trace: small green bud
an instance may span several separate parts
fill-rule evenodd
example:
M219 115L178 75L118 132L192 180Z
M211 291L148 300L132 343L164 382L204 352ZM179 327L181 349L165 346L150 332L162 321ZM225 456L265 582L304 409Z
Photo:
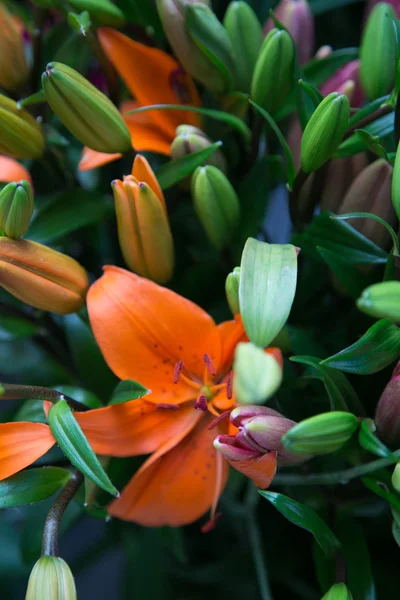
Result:
M223 23L230 39L235 60L236 72L236 89L246 93L250 91L251 82L254 69L262 43L262 28L257 16L249 4L243 1L233 1L228 6Z
M119 111L109 99L75 70L62 63L54 62L48 64L45 71L42 75L42 84L45 96L52 109L67 129L82 143L90 148L99 152L110 153L123 153L131 148L131 140L129 131Z
M23 180L17 183L13 182L6 185L0 193L0 227L4 232L7 237L16 239L25 234L29 227L34 207L34 199L32 190L30 184Z
M210 146L212 142L208 136L200 129L189 125L179 125L176 130L176 136L171 145L171 156L174 160L204 149ZM227 171L227 165L226 160L221 150L217 148L204 164L208 164L213 165L225 172Z
M25 600L54 600L58 599L67 600L77 600L77 596L74 579L71 571L68 565L62 558L53 556L43 556L38 560L34 566L29 579Z
M323 596L322 600L353 600L353 596L344 583L338 583L333 585L327 593Z
M235 375L234 380L234 389L237 400L241 404L262 404L277 392L282 382L282 368L274 354L266 352L250 342L246 343L239 343L236 349L234 363L233 367Z
M226 295L229 306L231 311L233 315L239 314L240 312L239 292L240 272L240 267L235 267L233 271L229 273L226 279L225 286Z
M391 482L396 492L400 494L400 463L399 461L396 465L392 474Z
M280 108L292 89L294 81L294 57L295 55L293 41L291 37L287 31L274 28L268 34L263 43L255 66L251 84L251 99L270 113L274 113Z
M389 319L395 322L400 322L400 281L387 281L371 285L363 291L361 296L357 301L357 307L362 311L374 317L381 319Z
M213 166L205 166L203 167L198 167L193 175L191 185L192 195L196 212L201 222L212 245L219 250L225 247L231 238L238 226L240 217L240 205L238 197L233 187L225 175L217 168Z
M360 77L363 88L369 100L373 100L391 92L394 83L398 57L398 50L397 31L395 23L395 14L392 7L388 3L382 2L377 3L371 12L365 27L360 49Z
M342 447L350 438L358 426L358 420L356 416L351 413L339 411L320 414L309 418L302 421L295 426L284 436L283 441L285 447L294 453L304 454L321 455L330 453L335 451Z
M37 121L24 109L20 109L15 101L5 96L0 94L0 154L4 154L11 157L21 159L31 159L38 158L43 154L45 143L41 127Z
M349 101L346 95L333 92L324 98L324 99L315 110L307 124L302 137L300 161L302 170L306 173L310 173L318 169L331 158L339 145L348 127L350 112L350 106Z

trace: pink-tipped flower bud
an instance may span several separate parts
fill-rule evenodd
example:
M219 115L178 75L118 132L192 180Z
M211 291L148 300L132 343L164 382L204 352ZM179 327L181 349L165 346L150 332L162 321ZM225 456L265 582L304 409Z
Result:
M360 63L359 59L355 59L342 67L333 74L320 88L321 93L325 96L335 91L342 93L346 93L344 86L348 86L348 82L350 81L354 82L351 96L347 93L352 106L355 107L360 107L364 101L364 96L359 77Z
M378 403L375 415L375 423L378 435L387 445L395 447L399 447L400 441L400 361L394 369L391 379L383 391Z
M300 64L307 62L312 57L314 42L314 22L311 10L307 0L281 0L274 12L277 18L286 28L292 37L296 47ZM263 31L265 35L275 26L272 18L268 18Z

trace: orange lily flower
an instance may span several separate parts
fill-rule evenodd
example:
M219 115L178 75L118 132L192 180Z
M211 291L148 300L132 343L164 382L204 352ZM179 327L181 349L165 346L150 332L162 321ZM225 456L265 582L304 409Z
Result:
M169 155L171 144L175 136L176 128L181 124L187 124L199 127L200 123L199 118L195 113L180 111L154 111L129 115L124 114L133 109L154 104L186 104L192 106L200 106L200 98L192 78L186 74L175 59L157 48L152 48L136 42L118 31L105 27L98 31L99 40L105 52L135 99L122 104L121 110L131 135L133 148L138 152L149 151ZM122 154L104 154L85 147L79 166L79 170L87 170L104 165L120 158Z
M26 180L32 185L31 177L29 172L24 166L14 159L10 157L4 155L0 155L0 182L8 183L11 182L16 182L22 180Z

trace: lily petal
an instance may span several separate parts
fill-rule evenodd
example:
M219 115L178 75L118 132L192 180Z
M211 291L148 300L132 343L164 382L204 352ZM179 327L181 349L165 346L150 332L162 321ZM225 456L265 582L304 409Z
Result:
M231 460L227 459L231 466L251 479L257 487L264 489L268 488L272 481L275 475L277 467L277 452L270 452L261 456L252 458L248 458L241 460Z
M48 425L40 423L22 422L15 423L4 423L0 424L0 480L8 477L20 471L34 462L43 455L55 444L55 440Z
M184 73L178 62L169 55L156 48L151 48L136 42L116 30L104 27L99 30L98 35L104 50L118 72L124 80L127 86L140 105L145 106L155 104L186 104L196 106L200 104L198 92L191 78ZM176 127L183 123L199 126L199 117L193 113L189 113L170 111L153 111L150 116L154 123L172 140L175 136Z
M221 337L222 347L221 372L223 373L232 366L234 350L236 346L239 342L248 341L247 335L246 335L240 315L236 315L234 320L224 322L218 325L218 329Z
M139 381L154 392L145 400L160 402L180 402L194 398L200 385L192 387L184 382L182 376L177 384L173 383L175 364L183 360L182 374L186 373L202 381L205 367L203 356L208 353L218 372L220 356L220 340L217 328L212 318L198 306L168 289L120 268L108 266L104 270L104 274L90 289L88 295L88 311L94 334L107 363L116 375L121 379L131 379Z
M190 433L183 432L184 438L177 444L175 439L169 444L168 451L164 448L147 460L121 493L121 497L110 505L109 510L111 515L147 526L180 526L195 521L216 505L216 494L221 493L226 483L228 474L228 466L225 461L218 469L215 450L212 444L216 432L208 430L210 419L202 417Z
M166 211L166 208L164 196L158 181L149 163L145 157L140 155L137 155L134 160L132 171L132 175L140 182L143 182L149 185L149 186L154 192L157 196L162 204Z
M81 171L85 171L100 167L115 161L122 157L122 154L116 153L106 153L98 152L94 150L87 147L84 147L79 164L78 169Z
M29 172L24 166L14 159L4 155L0 155L0 182L16 182L22 180L26 180L32 185L31 177Z

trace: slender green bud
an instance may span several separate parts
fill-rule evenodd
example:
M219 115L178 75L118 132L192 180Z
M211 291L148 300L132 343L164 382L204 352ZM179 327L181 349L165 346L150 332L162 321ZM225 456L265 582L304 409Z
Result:
M204 149L210 146L212 142L208 136L200 129L189 125L179 125L176 130L176 136L171 145L171 156L174 160ZM225 172L227 171L227 165L226 160L221 150L217 148L204 164L212 165Z
M369 100L373 100L391 92L394 85L398 56L398 48L397 31L395 23L395 14L391 5L380 1L372 10L365 27L360 49L360 77L362 86Z
M238 343L236 350L233 368L235 373L234 382L234 388L236 397L239 404L262 404L277 392L282 382L282 366L273 353L261 349L250 342L246 343Z
M346 95L333 92L326 97L315 110L307 124L302 137L300 161L302 170L307 173L315 171L331 158L339 145L348 127L350 112L350 106L349 101Z
M131 140L129 131L119 111L109 99L75 70L61 63L54 62L48 64L45 71L42 75L42 84L45 96L52 109L67 129L82 143L90 148L99 152L110 153L123 153L131 148Z
M256 15L250 5L241 0L239 1L234 0L229 4L224 19L224 26L230 39L235 60L236 74L236 90L248 93L250 90L251 82L254 69L262 43L262 27Z
M45 143L41 127L37 121L24 109L19 109L17 103L4 95L0 95L0 154L4 154L14 158L23 159L31 159L38 158L43 154Z
M393 486L397 493L400 493L400 463L399 461L396 465L392 474L391 482Z
M203 226L209 239L213 246L220 250L226 246L237 228L239 224L240 214L240 206L238 197L233 187L225 175L217 168L213 166L205 166L197 168L192 178L191 187L194 204L197 215Z
M7 237L16 239L25 234L29 227L34 207L34 199L32 190L30 184L26 181L22 180L17 183L13 182L6 185L0 193L0 227L4 232Z
M400 219L400 142L397 148L395 160L393 169L392 186L392 200L395 212L398 218Z
M362 311L370 315L379 319L389 319L395 322L400 322L400 281L387 281L371 285L363 291L361 296L357 301L357 307Z
M333 585L327 593L323 596L322 600L353 600L353 596L344 583L338 583Z
M291 451L296 453L303 454L321 455L330 453L335 451L342 447L350 438L358 426L358 420L356 416L351 413L339 411L334 411L317 415L300 422L287 433L283 439L284 446Z
M240 267L235 267L232 272L228 274L225 284L225 288L227 300L231 311L233 315L239 314L240 312L239 292L240 272Z
M290 92L293 86L294 78L294 58L295 54L293 40L287 31L273 28L266 37L263 43L255 66L251 84L251 99L256 103L272 114L280 108Z
M28 584L25 600L77 600L77 594L74 579L71 571L68 565L62 558L53 556L42 556L36 563L31 573Z

